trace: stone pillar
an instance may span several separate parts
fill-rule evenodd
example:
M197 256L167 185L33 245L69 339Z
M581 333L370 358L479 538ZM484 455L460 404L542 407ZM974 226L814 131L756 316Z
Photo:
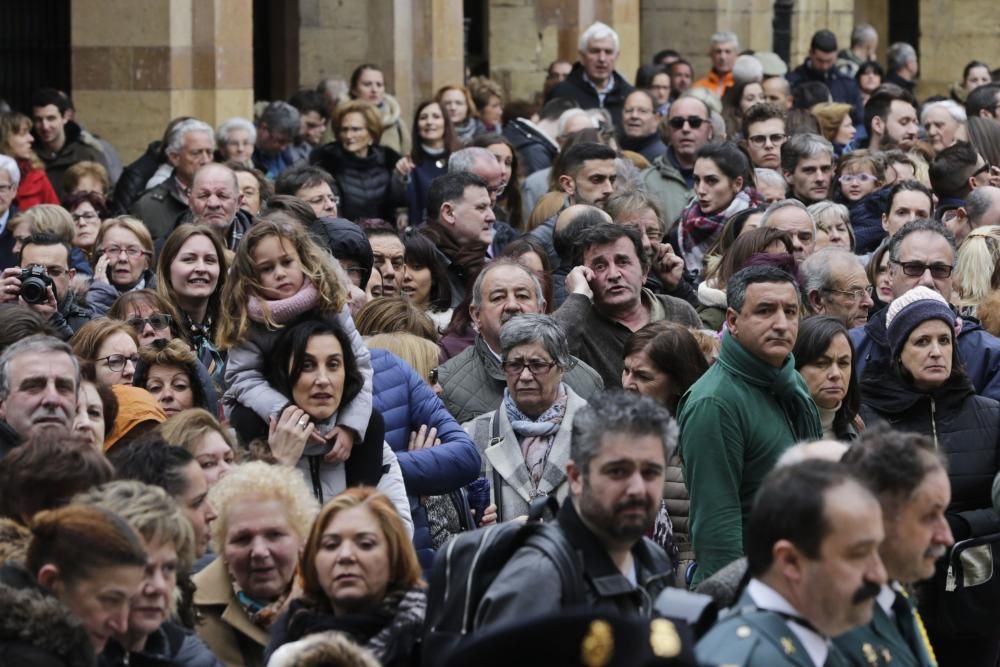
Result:
M1000 31L1000 22L994 5L982 0L921 0L919 4L921 32L920 45L916 46L920 60L920 82L917 88L919 99L936 94L947 95L951 84L961 79L962 71L966 63L974 59L981 60L995 67L1000 61L1000 42L996 39Z
M789 67L793 69L802 63L807 56L812 35L820 29L829 29L838 37L838 48L848 47L850 43L850 34L854 24L855 0L796 0L792 14L792 35Z
M313 87L324 78L349 80L351 72L359 65L370 62L383 68L388 91L400 101L406 125L411 125L413 108L423 99L431 97L440 86L463 80L462 2L457 0L298 0L301 25L299 34L300 82L303 87Z
M253 94L252 59L252 0L148 0L138 3L127 0L75 0L71 5L73 68L73 96L79 118L87 128L113 143L127 163L140 155L151 140L161 137L167 123L176 116L193 115L213 125L234 115L252 117Z

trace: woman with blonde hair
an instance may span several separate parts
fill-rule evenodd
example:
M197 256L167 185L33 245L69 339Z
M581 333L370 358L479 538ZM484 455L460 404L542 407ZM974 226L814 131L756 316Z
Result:
M209 488L231 471L235 464L236 443L230 432L209 411L199 408L192 408L172 416L158 428L160 435L171 444L181 447L190 452L205 473Z
M369 349L380 349L388 351L403 360L417 372L424 380L433 385L434 371L439 364L439 348L432 342L425 338L406 332L378 334L366 339L366 343Z
M126 630L110 637L100 657L102 665L144 664L144 659L159 661L165 658L182 667L213 667L220 664L202 640L171 618L175 616L194 621L190 608L177 609L178 584L187 578L194 556L194 533L191 525L164 489L132 480L120 480L97 487L75 497L74 504L99 507L114 512L126 521L142 538L147 554L147 561L142 583L131 597Z
M305 543L319 506L302 474L295 467L253 462L238 466L212 487L208 497L218 516L211 525L213 551L220 556L193 578L196 588L193 604L203 619L195 631L222 662L230 667L263 666L264 651L272 625L294 596L293 585L299 554Z
M366 304L356 316L355 321L358 332L363 336L370 336L400 332L410 333L436 343L438 335L436 326L427 313L412 303L408 298L401 297L381 297Z
M318 632L337 630L369 650L384 667L402 667L417 664L427 599L419 563L405 527L388 498L372 489L356 488L338 495L323 508L312 527L301 558L302 596L291 602L287 612L273 628L266 658L287 644Z
M835 158L839 157L850 150L850 146L856 134L856 129L851 119L852 105L836 102L815 104L810 110L811 114L815 118L821 134L834 145Z
M1000 226L984 226L973 230L959 248L952 280L954 286L953 301L962 315L976 317L979 305L992 293L1000 287Z
M463 146L469 144L474 136L485 131L483 124L479 119L476 105L470 92L466 87L459 85L446 85L439 89L434 98L441 106L449 118L459 141Z
M20 173L19 179L14 179L11 173L11 182L15 184L17 191L13 201L16 210L24 211L40 204L59 204L59 199L46 173L44 165L33 149L32 120L27 116L18 112L0 113L0 153L13 159Z
M155 289L157 281L151 267L154 250L152 237L146 225L140 219L127 215L122 215L103 221L94 246L92 260L94 268L94 275L87 301L104 314L118 296L130 291L148 288Z
M828 246L834 246L853 251L855 244L854 232L850 222L850 214L848 208L842 204L835 203L828 200L823 200L807 207L808 212L816 224L817 233L815 246L816 250Z

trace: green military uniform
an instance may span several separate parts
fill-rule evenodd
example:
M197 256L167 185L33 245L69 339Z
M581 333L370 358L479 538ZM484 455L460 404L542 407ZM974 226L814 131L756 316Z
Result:
M878 603L874 604L873 621L833 640L835 644L844 654L854 667L872 667L891 664L895 667L936 667L936 661L916 611L897 583L892 587L896 595L893 609L896 619L891 618Z
M696 656L700 664L718 665L722 667L816 667L805 647L790 628L787 619L775 612L764 610L757 607L745 590L740 599L696 645ZM835 646L830 645L828 657L823 667L847 667L848 663Z

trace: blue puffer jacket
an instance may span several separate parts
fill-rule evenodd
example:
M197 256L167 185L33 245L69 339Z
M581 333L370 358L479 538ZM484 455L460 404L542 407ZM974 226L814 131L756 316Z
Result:
M434 552L431 543L426 510L420 505L419 497L446 494L470 483L478 477L481 464L478 449L427 383L405 362L388 351L370 348L373 373L373 406L383 415L385 423L385 440L397 455L410 501L414 530L413 541L422 567L427 573L433 561ZM435 427L441 444L434 447L408 452L409 434L422 425Z

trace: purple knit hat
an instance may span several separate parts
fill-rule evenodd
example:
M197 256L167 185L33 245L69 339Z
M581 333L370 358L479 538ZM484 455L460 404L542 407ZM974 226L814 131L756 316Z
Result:
M916 286L891 302L887 310L886 325L888 342L894 359L898 357L906 341L913 330L927 320L940 319L954 329L956 338L961 329L961 319L957 317L941 294L925 286Z

